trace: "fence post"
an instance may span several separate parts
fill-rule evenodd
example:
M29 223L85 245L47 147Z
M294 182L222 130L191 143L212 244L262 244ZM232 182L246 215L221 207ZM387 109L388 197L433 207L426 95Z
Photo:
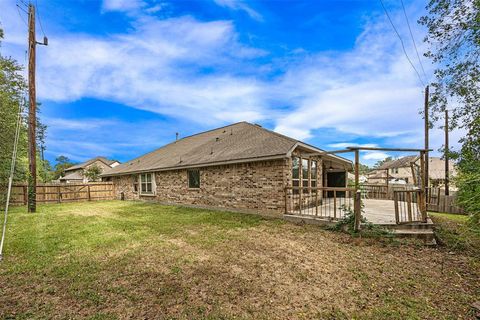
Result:
M285 212L283 213L288 214L288 187L285 187L285 190L284 188L285 192L284 191L285 198Z
M354 205L354 214L355 218L354 225L354 231L358 231L360 230L361 214L361 192L362 191L358 190L355 192Z
M27 205L28 201L28 195L27 186L25 185L24 184L22 188L23 192L23 199L24 205Z
M88 201L92 201L91 200L90 185L87 185L87 191Z
M316 216L318 216L318 187L315 191L315 202Z
M58 197L57 202L60 203L61 203L61 186L57 186L57 199Z

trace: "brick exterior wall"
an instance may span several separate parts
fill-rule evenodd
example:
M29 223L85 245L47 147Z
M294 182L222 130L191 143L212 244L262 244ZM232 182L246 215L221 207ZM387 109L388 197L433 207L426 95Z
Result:
M210 207L232 209L267 214L280 215L284 213L285 209L284 187L289 183L291 175L291 159L264 161L227 165L200 168L200 189L188 189L187 170L176 170L155 172L156 194L152 196L142 196L134 190L134 185L138 179L138 175L118 176L111 178L115 185L116 198L120 199L123 192L125 200L153 200L165 203L195 205L203 207Z

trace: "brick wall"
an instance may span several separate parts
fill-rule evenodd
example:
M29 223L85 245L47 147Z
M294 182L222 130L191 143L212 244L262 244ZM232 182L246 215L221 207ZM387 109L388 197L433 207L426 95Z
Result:
M188 189L187 170L178 170L155 172L156 192L155 196L141 196L133 188L138 176L132 175L113 177L113 181L116 187L116 196L119 200L122 192L126 200L137 199L154 200L162 202L203 206L210 207L236 209L268 214L282 214L285 209L284 188L287 183L287 179L291 176L291 159L263 161L240 164L217 166L200 168L200 179L201 183L199 189Z

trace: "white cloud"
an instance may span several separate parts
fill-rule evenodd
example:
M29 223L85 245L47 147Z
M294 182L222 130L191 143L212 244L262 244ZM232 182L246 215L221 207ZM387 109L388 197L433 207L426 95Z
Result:
M348 51L311 53L300 50L292 57L258 64L255 58L264 57L269 53L241 44L232 21L201 21L189 16L161 19L141 13L153 8L140 1L107 1L103 2L103 10L130 12L132 25L129 31L102 37L76 33L51 34L49 47L38 51L38 99L70 102L85 97L108 100L207 126L212 126L240 120L257 121L267 120L275 125L275 130L300 139L311 139L316 132L321 136L323 128L333 128L350 136L342 138L355 140L356 136L375 138L396 147L421 147L423 142L423 123L418 111L422 108L423 94L414 73L403 55L398 40L383 16L371 18L357 39L354 48ZM23 60L24 34L20 21L11 7L7 13L0 13L5 29L10 51ZM256 12L240 1L216 0L218 4L233 10L242 10L254 17ZM432 146L437 149L442 143L441 133L434 130L432 134ZM276 70L277 78L269 79L261 72L265 69ZM391 12L394 19L403 19L403 13ZM414 31L417 39L422 39L421 32L416 25ZM372 159L384 155L364 154ZM408 36L408 30L399 30L403 35ZM347 146L338 144L335 149ZM395 20L397 26L405 25ZM413 48L408 47L413 58Z
M366 154L361 157L365 160L382 160L390 156L389 154L382 152L370 152Z
M266 54L262 51L242 46L236 39L236 35L231 22L225 21L201 22L189 16L159 20L143 15L134 24L135 29L129 33L117 34L105 39L99 39L91 36L71 34L51 39L49 49L39 57L38 88L39 98L60 101L70 101L84 97L92 97L120 102L137 108L178 117L188 118L192 121L212 124L242 120L258 121L264 118L266 104L261 95L265 85L251 77L237 76L224 67L240 68L244 61ZM203 68L209 68L213 71L204 75Z
M140 0L103 0L102 6L102 10L105 11L121 11L125 12L133 10L136 10L146 6L145 2L144 2Z
M214 0L215 3L220 6L231 9L232 10L238 10L246 12L251 18L256 20L259 21L263 21L263 19L262 15L257 12L247 5L244 1L240 0Z
M350 147L368 147L372 148L374 147L378 147L378 144L369 143L367 144L362 144L346 142L341 142L343 143L338 143L330 144L327 146L331 148L342 149Z

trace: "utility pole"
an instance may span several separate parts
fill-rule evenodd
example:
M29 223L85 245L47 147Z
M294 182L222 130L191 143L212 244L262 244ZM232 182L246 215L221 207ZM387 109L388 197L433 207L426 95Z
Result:
M429 175L429 86L427 85L425 89L424 113L424 118L425 124L424 122L425 129L424 127L425 133L425 151L424 155L425 159L424 176L423 178L425 182L424 186L425 190L424 189L425 193L426 200L428 197Z
M449 194L449 126L448 122L449 118L448 114L448 110L446 108L445 113L445 128L444 126L445 134L445 148L444 152L445 164L445 195L448 196Z
M28 74L29 96L29 107L28 130L28 138L29 150L28 154L29 158L29 170L30 176L28 182L29 186L28 191L28 212L36 212L36 90L35 83L36 45L35 22L35 8L31 3L29 6L28 22L29 34L28 40L29 46L28 50L29 56Z

